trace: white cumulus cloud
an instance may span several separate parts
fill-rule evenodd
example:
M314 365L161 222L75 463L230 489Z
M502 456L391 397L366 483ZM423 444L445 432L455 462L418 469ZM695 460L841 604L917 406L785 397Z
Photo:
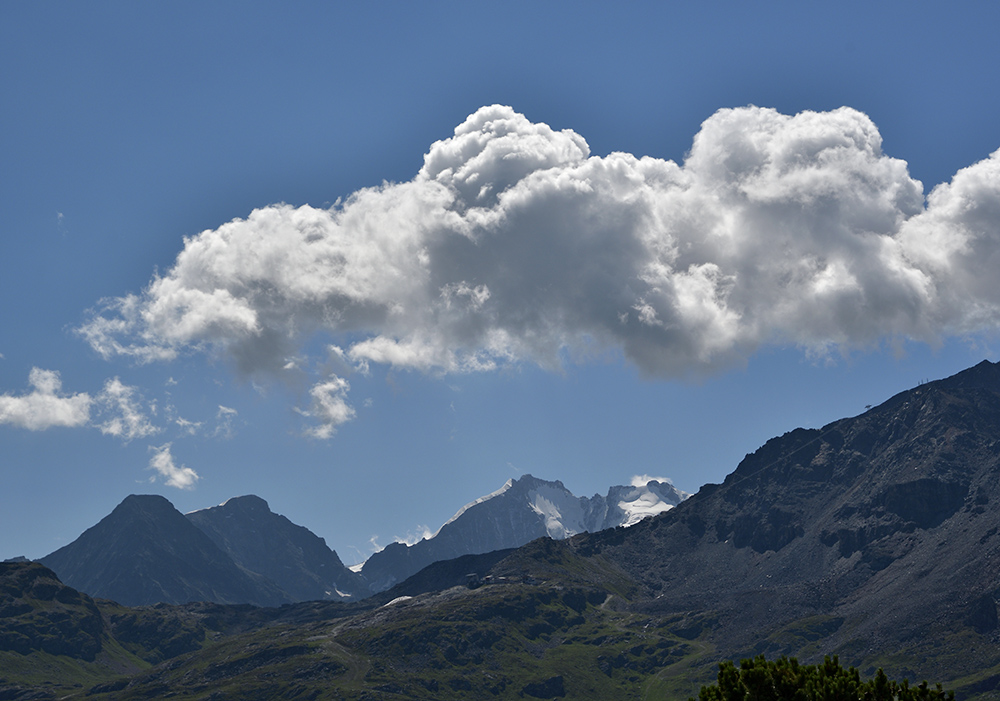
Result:
M18 396L7 394L0 395L0 424L9 424L30 430L42 430L54 427L77 427L87 425L90 419L90 410L94 400L86 393L68 394L61 392L61 380L58 372L34 367L29 374L29 383L32 388L30 393Z
M149 468L156 471L165 481L165 485L182 489L192 489L200 477L193 469L182 465L177 467L171 453L171 442L158 447L151 447L153 454L149 464Z
M1000 152L961 171L924 198L923 184L909 176L906 163L882 153L879 130L865 114L849 108L787 115L756 106L720 110L704 122L684 163L623 153L592 157L582 135L532 122L509 107L492 105L474 112L450 137L432 144L413 180L359 190L329 209L275 204L187 239L173 266L141 292L105 302L79 331L100 354L148 361L171 358L184 349L210 349L230 356L242 371L281 371L317 331L335 339L342 357L360 369L376 364L435 373L483 371L526 360L551 369L600 351L617 350L648 376L671 377L708 373L743 361L763 344L794 344L811 352L870 347L886 339L934 340L943 335L995 330L1000 322ZM320 423L311 433L324 438L355 414L346 400L347 382L338 378L314 386L309 414Z

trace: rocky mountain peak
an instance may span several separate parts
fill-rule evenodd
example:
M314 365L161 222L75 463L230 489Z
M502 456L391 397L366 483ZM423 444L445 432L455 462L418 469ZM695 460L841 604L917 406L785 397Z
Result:
M273 513L265 500L253 494L230 499L222 505L189 513L187 518L240 566L263 575L276 583L295 601L356 597L368 593L357 574L344 566L337 554L328 547L323 539L281 515Z
M529 474L507 480L503 487L464 506L431 537L410 545L395 543L372 555L360 570L373 592L382 591L414 574L432 563L464 556L517 547L541 537L564 539L580 533L633 525L645 518L668 510L688 496L666 482L648 481L640 485L611 487L606 496L576 497L560 480L544 480Z
M152 494L133 494L126 497L115 508L112 513L116 513L120 515L133 514L166 515L172 516L177 510L164 496Z
M241 511L249 513L262 514L268 514L272 513L267 501L260 497L255 495L243 495L245 496L234 497L229 499L218 507L213 507L225 511Z
M65 583L92 596L112 599L127 605L205 601L275 605L289 601L289 597L272 582L239 566L228 557L165 498L155 495L130 495L107 516L72 543L41 559L42 563L53 570Z

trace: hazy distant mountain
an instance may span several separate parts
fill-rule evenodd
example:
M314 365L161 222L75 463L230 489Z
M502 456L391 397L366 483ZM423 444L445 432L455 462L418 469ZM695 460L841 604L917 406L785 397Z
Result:
M133 495L128 497L107 516L72 543L39 560L54 571L64 583L91 596L111 599L127 605L205 601L224 603L248 603L269 606L290 602L290 597L269 579L240 567L207 536L172 506L166 498L154 495Z
M239 565L246 569L264 576L279 586L294 601L337 599L367 594L367 590L359 575L349 570L323 540L306 528L293 523L285 517L271 512L266 501L257 496L250 495L230 499L222 505L189 513L186 518L204 533Z
M511 479L502 488L463 507L432 537L411 545L394 543L369 557L361 571L373 592L382 591L414 574L434 562L521 546L539 537L562 539L576 534L635 524L643 518L669 510L689 496L666 482L644 480L633 486L612 486L607 496L576 497L559 481L548 481L525 475L518 479Z

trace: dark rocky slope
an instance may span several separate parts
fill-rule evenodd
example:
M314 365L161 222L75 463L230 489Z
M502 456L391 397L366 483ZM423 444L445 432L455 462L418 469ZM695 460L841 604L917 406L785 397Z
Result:
M266 501L257 496L250 495L230 499L222 505L189 513L186 518L206 535L241 567L264 576L276 584L294 601L302 601L349 598L367 595L368 591L360 576L346 568L336 553L329 548L324 540L307 529L270 510Z
M610 561L646 589L640 609L659 615L696 610L716 612L712 637L732 656L761 652L799 654L806 650L839 653L847 662L871 665L896 657L900 673L914 673L912 659L931 656L936 660L930 672L953 678L987 669L1000 672L1000 652L996 602L1000 594L1000 365L985 362L956 376L903 392L864 414L812 430L799 429L772 440L746 458L722 485L708 485L674 510L630 528L576 538L569 545L577 554ZM897 660L908 650L910 662Z
M123 604L135 606L157 603L183 603L191 601L210 601L222 603L250 603L265 606L287 603L291 599L273 582L238 565L163 497L153 495L129 496L105 518L82 534L77 540L41 559L41 563L55 571L65 583L92 596L111 599Z

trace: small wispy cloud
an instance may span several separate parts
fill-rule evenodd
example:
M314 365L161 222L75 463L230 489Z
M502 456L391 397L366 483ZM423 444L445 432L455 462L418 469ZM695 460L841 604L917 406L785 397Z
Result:
M235 408L219 405L216 415L216 425L212 435L216 437L228 439L232 438L235 434L235 422L238 412Z
M146 402L136 387L124 384L118 377L107 380L96 397L86 392L70 393L62 391L62 381L59 372L35 367L29 373L30 392L20 395L0 394L0 423L35 431L59 427L89 427L98 429L102 433L128 442L150 436L161 430L150 421L149 415L156 413L156 402Z
M176 425L183 434L191 436L197 435L203 424L202 422L191 421L178 416L173 419L174 424Z
M174 404L167 404L165 411L167 421L174 426L180 435L189 437L196 436L211 438L232 439L236 434L238 411L234 408L219 405L213 417L209 419L193 420L179 415L177 408Z
M395 542L403 543L408 546L412 546L421 541L432 538L435 534L427 525L417 525L415 529L403 537L397 536L394 539Z
M671 479L664 477L655 477L647 474L636 475L631 478L630 485L634 487L644 487L650 482L654 481L667 484L673 484Z
M106 417L103 421L98 421L95 425L102 433L119 438L127 442L139 438L144 438L157 433L161 430L152 423L143 409L143 398L136 387L123 384L119 378L115 377L106 382L102 391L96 398L98 413ZM152 404L146 404L151 414L155 410Z
M183 465L177 466L171 453L171 443L166 443L158 447L149 447L153 454L148 466L162 478L167 486L183 489L193 489L194 485L201 477L192 469Z

